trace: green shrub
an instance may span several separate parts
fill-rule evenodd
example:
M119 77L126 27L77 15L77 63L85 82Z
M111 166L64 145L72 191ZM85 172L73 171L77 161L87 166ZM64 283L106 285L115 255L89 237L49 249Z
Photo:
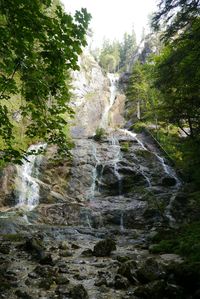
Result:
M150 249L154 253L174 253L182 255L189 262L200 262L200 222L195 222L182 226L180 230L176 232L171 232L171 234L160 234L158 239L158 236L156 236L157 242L160 238L159 243L155 245ZM161 238L162 238L164 239L162 241Z
M95 141L99 141L102 140L103 137L105 137L105 133L106 134L104 129L102 128L97 128L95 133L94 137L93 137Z
M121 145L121 151L125 152L129 152L130 144L128 141L127 142L123 142Z

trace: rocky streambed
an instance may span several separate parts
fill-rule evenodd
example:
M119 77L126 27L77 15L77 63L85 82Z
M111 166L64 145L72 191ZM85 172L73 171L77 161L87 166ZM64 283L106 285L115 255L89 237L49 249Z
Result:
M181 191L181 184L174 171L155 148L149 148L147 144L141 142L140 137L123 130L114 130L97 142L90 138L76 139L72 162L62 161L57 164L50 159L53 149L49 149L39 166L37 181L40 187L40 201L38 206L31 210L22 207L11 207L15 199L10 195L6 194L6 204L11 197L10 207L4 207L0 214L1 239L0 250L0 292L0 298L8 298L12 299L23 298L87 298L91 299L130 298L136 299L155 298L198 298L197 285L197 279L184 270L185 264L180 256L172 254L152 254L152 244L158 231L166 232L178 224L173 209L173 204Z
M182 261L177 255L162 255L156 256L149 253L146 240L147 232L140 230L132 230L126 231L122 234L119 230L92 229L76 227L71 228L35 226L29 226L26 233L24 231L16 234L10 234L1 238L1 244L0 248L1 256L1 265L0 269L1 285L1 298L120 298L183 298L184 290L183 286L174 284L175 279L172 275L173 271ZM178 272L176 279L179 279Z

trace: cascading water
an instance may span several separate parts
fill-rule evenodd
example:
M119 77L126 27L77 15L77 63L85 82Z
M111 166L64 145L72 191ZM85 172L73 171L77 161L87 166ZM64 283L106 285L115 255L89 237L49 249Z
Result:
M128 135L132 138L137 141L137 142L141 147L143 150L147 150L147 149L141 141L137 138L137 134L129 131L126 129L119 129L119 131L126 135ZM148 185L148 187L152 187L152 186L151 182L149 178L144 172L142 168L140 168L140 171L143 176L145 179Z
M112 136L111 139L111 146L112 146L115 153L114 156L115 156L113 161L109 161L113 164L114 170L114 174L118 180L118 194L120 197L122 193L121 176L119 172L118 165L122 157L121 155L121 151L118 139L114 136Z
M110 132L108 137L109 143L109 151L110 155L109 159L105 160L102 151L101 153L101 148L92 143L92 153L94 160L95 165L92 174L92 183L90 188L88 197L90 201L97 199L101 193L104 189L105 178L106 174L105 170L109 169L113 171L111 171L111 176L115 177L118 187L118 192L114 191L116 195L118 202L123 202L124 195L123 194L123 188L127 185L122 186L122 180L124 183L124 174L120 172L121 166L120 162L124 160L121 150L120 141L120 135L125 135L125 140L135 140L137 143L137 148L142 151L146 151L149 152L148 148L144 145L142 141L138 138L136 133L129 131L125 129L119 129L115 131L109 127L109 117L110 111L115 102L116 92L116 85L117 77L113 74L109 74L108 76L110 80L110 95L109 102L106 107L101 119L99 127L105 129ZM171 206L174 199L176 195L175 193L179 188L179 181L173 168L166 164L164 159L157 154L157 152L151 152L157 161L157 164L161 166L163 174L167 176L175 178L176 183L173 188L174 192L170 199L169 203L165 211L165 215L169 220L170 223L173 223L173 218L171 215ZM147 184L148 191L153 193L154 179L151 172L144 165L139 165L138 169L138 173L143 176ZM124 231L124 218L126 214L122 208L121 210L119 223L121 231ZM136 153L135 155L133 150L132 155L134 159L139 161Z
M95 161L95 165L92 172L92 184L89 191L88 198L90 200L94 199L95 196L96 182L98 174L97 168L100 162L98 157L97 156L97 150L95 144L92 144L92 153Z
M22 165L18 165L17 168L17 176L15 181L16 187L15 186L16 202L17 202L16 207L25 207L29 210L31 210L39 204L39 192L40 188L38 183L39 167L41 163L42 159L42 155L38 154L39 151L45 149L46 145L47 144L38 144L34 145L31 145L28 150L28 153L32 151L36 154L31 154L27 157L27 161L24 161Z
M110 110L112 107L115 101L116 93L116 82L118 78L119 77L115 74L108 73L108 77L110 81L110 93L109 104L106 106L100 122L100 127L104 129L108 128L109 124L109 114Z
M108 73L108 77L110 81L110 96L108 105L106 106L101 119L99 127L105 129L107 129L109 125L109 114L110 110L114 103L116 95L116 85L117 75L115 74ZM98 172L97 170L99 165L101 165L100 161L97 156L97 150L95 145L93 143L92 148L92 153L95 161L95 165L92 174L92 184L89 191L88 198L89 200L94 199L95 194L96 182L96 181L98 177ZM100 171L103 172L103 164L102 166L102 171ZM101 175L102 173L101 172L100 177L101 177ZM101 180L101 179L102 178L98 179Z
M174 178L176 182L174 193L171 197L168 205L165 210L165 216L169 219L169 223L173 226L175 222L175 221L171 214L171 210L173 202L175 199L178 191L181 185L181 182L176 175L176 174L173 168L166 164L163 158L159 156L156 152L152 152L155 156L159 162L162 166L164 173L169 176ZM125 134L130 136L135 140L136 140L143 150L149 151L148 150L141 141L137 138L137 134L129 131L125 129L119 129L119 131ZM141 171L142 174L145 178L147 182L149 187L152 187L150 179L145 175L143 171Z
M176 180L177 185L180 186L180 182L175 173L173 169L173 168L166 164L165 163L164 159L157 154L156 152L152 152L155 156L162 166L163 169L166 174L172 177ZM119 131L125 134L130 136L135 140L136 140L141 147L145 150L148 151L148 150L142 142L137 138L137 134L129 131L126 129L119 129ZM143 174L147 181L150 187L151 184L148 178L148 177L145 176L144 173Z

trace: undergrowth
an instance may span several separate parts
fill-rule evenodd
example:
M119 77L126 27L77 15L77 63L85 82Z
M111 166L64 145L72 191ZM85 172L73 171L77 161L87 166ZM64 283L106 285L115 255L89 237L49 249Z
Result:
M166 232L164 233L160 233L153 238L153 242L158 242L158 244L156 244L151 248L152 253L173 253L178 254L184 257L187 262L191 263L196 262L200 262L200 221L192 223L185 225L183 225L178 231L174 231L167 234Z

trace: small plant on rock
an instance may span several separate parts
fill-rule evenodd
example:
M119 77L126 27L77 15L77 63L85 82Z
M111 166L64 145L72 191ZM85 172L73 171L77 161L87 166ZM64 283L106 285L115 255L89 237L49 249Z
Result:
M106 133L104 129L102 128L97 128L95 133L94 137L93 137L95 141L99 141L102 140L102 139L105 135Z

